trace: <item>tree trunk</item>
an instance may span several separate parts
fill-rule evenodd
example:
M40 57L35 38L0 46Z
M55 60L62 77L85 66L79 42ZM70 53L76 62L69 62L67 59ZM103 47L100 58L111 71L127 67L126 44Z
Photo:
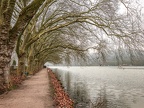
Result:
M0 2L0 92L4 83L9 83L8 76L9 72L8 72L10 67L9 64L11 59L11 55L14 48L14 47L19 35L23 32L25 28L28 24L32 18L36 13L39 8L45 0L34 0L32 3L22 10L16 23L13 28L10 27L10 23L16 0L4 0ZM54 0L50 0L48 2L50 3Z
M32 70L33 66L32 61L32 57L29 57L28 63L27 72L31 75L33 75L33 68Z
M18 58L18 65L17 72L17 76L21 76L25 71L25 55L22 55L22 56Z
M9 64L11 59L11 55L14 47L14 40L11 44L9 41L9 37L10 23L13 10L15 2L15 0L10 0L9 2L9 6L8 4L8 0L4 0L0 2L0 92L2 88L3 90L3 85L6 84L9 86L10 79L9 78L9 72L10 66Z
M11 58L12 51L14 47L14 45L11 45L7 42L9 42L9 22L5 21L4 19L0 19L1 20L3 20L3 22L4 23L0 24L0 85L4 85L2 84L7 83L9 82L7 74L8 75L9 73L9 65Z

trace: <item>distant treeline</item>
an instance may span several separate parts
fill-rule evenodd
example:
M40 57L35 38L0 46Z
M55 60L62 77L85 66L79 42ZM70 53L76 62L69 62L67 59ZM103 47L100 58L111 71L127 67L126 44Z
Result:
M97 53L92 53L89 55L89 59L87 61L83 62L79 63L81 64L75 63L71 64L77 66L83 65L81 66L144 66L144 51L142 50L134 50L128 51L127 49L123 49L122 51L121 49L121 54L117 53L119 52L115 50L114 51L110 51L110 52L104 55L104 58L98 56L100 55Z

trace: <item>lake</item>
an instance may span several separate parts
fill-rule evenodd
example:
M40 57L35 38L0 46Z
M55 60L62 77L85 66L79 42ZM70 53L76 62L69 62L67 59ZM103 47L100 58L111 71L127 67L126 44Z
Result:
M63 66L50 66L50 67L56 74L61 81L65 89L70 95L70 97L74 99L75 103L75 108L144 108L144 67L136 67L126 66L122 67L112 66L87 66L83 67L73 66L69 67ZM97 107L98 103L102 103L104 105L100 105L103 107Z

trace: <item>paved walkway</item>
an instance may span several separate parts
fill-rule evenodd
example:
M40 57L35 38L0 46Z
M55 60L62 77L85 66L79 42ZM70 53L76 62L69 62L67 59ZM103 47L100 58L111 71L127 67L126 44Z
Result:
M44 69L40 71L40 72L33 76L29 79L24 81L22 85L18 89L10 91L8 94L0 95L0 108L55 108L52 105L53 102L51 97L50 94L49 81L47 71L48 70Z

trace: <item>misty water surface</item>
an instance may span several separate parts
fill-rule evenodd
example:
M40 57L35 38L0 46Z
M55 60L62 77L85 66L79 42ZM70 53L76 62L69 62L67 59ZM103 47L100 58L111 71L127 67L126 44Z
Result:
M91 103L95 104L99 97L103 97L106 101L106 106L103 108L144 108L144 67L112 67L114 66L106 67L99 66L93 67L62 67L59 66L55 67L50 67L52 68L54 72L56 72L60 80L62 81L63 85L70 95L76 102L76 107L79 108L91 108L90 103Z

